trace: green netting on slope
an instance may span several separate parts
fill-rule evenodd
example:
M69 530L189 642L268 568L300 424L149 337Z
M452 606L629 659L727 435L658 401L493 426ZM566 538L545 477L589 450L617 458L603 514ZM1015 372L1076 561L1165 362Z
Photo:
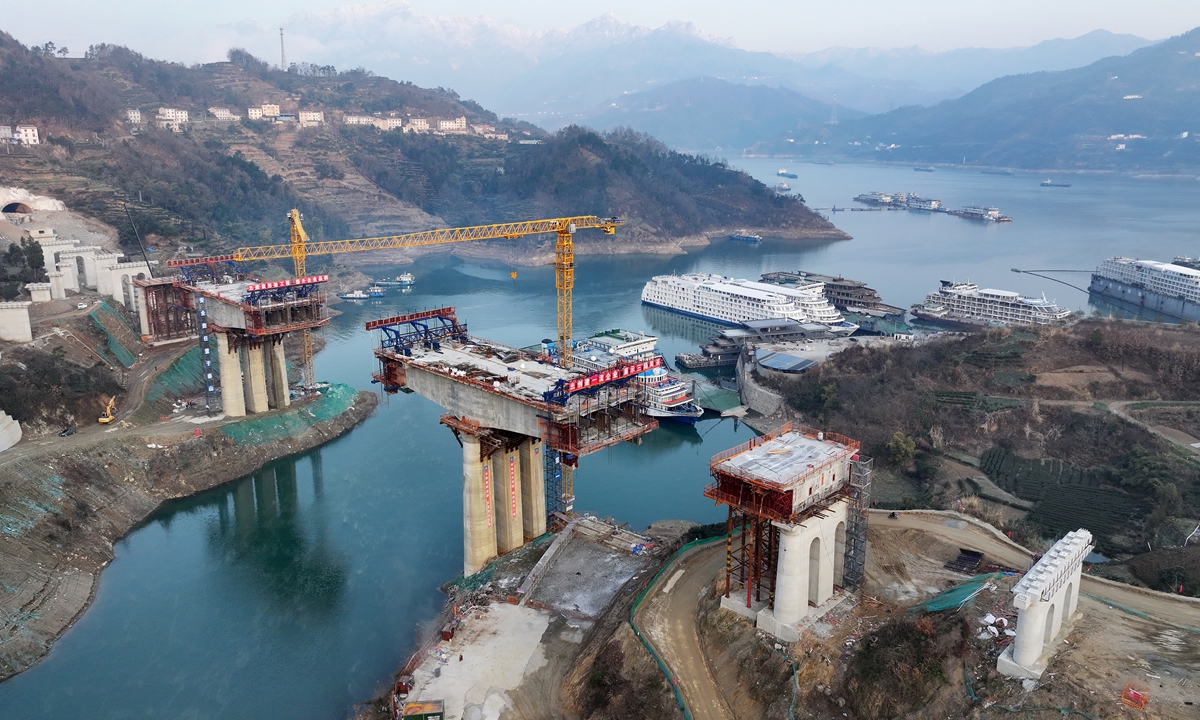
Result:
M999 578L1004 574L997 572L978 575L935 596L911 608L909 612L916 612L920 610L927 612L934 612L957 609L969 602L981 591L985 583Z
M129 324L122 315L112 308L106 299L88 313L88 317L92 320L93 324L105 334L107 341L107 348L96 348L106 358L110 356L126 368L131 367L135 363L137 358L138 348L127 348L113 331L116 330L122 334L128 333L128 337L137 338L138 334Z
M204 391L204 381L200 347L196 346L189 350L156 376L146 391L146 402L155 403L164 398L171 401ZM213 362L214 379L219 377L217 363Z
M332 385L317 399L286 411L248 419L234 424L223 426L220 430L241 446L259 445L298 435L316 424L330 420L352 407L356 398L356 391L347 384Z

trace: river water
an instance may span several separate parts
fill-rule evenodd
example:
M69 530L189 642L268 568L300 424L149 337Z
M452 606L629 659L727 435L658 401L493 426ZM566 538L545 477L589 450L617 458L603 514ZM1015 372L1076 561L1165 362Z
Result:
M0 685L0 718L182 718L337 718L381 689L443 600L437 587L461 572L461 453L450 432L437 424L441 409L416 395L386 398L375 414L347 435L317 450L273 464L253 476L166 506L116 546L116 558L104 572L94 604L39 665ZM1016 222L989 226L950 216L899 212L839 212L831 217L856 239L837 242L766 241L757 247L723 240L683 256L579 257L575 301L577 336L617 326L657 334L666 357L691 349L709 333L703 324L639 305L640 286L653 274L704 270L754 279L761 271L806 269L866 280L890 303L905 306L919 300L943 279L970 279L983 285L1046 295L1073 309L1088 309L1086 294L1040 278L1014 274L1009 269L1088 269L1116 253L1162 259L1200 253L1200 181L1071 175L1072 188L1039 188L1042 177L847 165L791 165L800 178L787 181L816 208L851 206L853 195L872 190L904 190L943 200L949 206L993 204ZM328 347L317 356L318 377L369 389L374 339L361 328L366 319L453 304L474 335L526 346L554 333L553 271L438 256L407 268L419 278L416 290L345 310L327 331ZM577 508L629 522L636 530L659 518L717 521L723 514L702 497L709 456L751 437L746 426L710 418L691 428L666 425L637 446L625 444L585 458L576 477ZM773 186L780 160L741 160L734 163ZM1062 275L1063 280L1086 287L1087 275Z

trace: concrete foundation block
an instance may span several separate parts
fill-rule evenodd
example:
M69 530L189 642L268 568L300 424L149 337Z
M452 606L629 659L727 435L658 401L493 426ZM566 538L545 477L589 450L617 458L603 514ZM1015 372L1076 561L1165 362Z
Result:
M778 620L772 610L765 608L756 614L756 627L770 634L785 643L793 643L798 641L801 636L800 630L795 626L783 623Z
M1030 665L1019 665L1014 658L1014 645L1007 646L997 660L997 671L1008 677L1019 678L1039 679L1048 665L1048 658L1043 656Z

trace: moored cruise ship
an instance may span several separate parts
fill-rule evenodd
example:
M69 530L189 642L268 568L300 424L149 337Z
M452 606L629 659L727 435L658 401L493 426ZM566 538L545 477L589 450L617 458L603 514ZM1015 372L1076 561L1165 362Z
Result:
M837 335L850 335L859 327L847 322L841 314L824 296L822 283L815 282L788 287L709 274L656 275L644 287L641 297L643 303L726 324L739 325L749 321L782 318L804 323L820 323Z
M1191 258L1177 257L1171 263L1122 257L1115 257L1102 262L1091 276L1090 293L1116 300L1133 307L1138 312L1147 311L1185 320L1200 321L1200 263Z
M1004 325L1047 325L1063 321L1070 316L1070 311L1061 309L1051 300L1023 296L1015 292L995 289L981 289L973 283L965 282L942 281L939 289L926 297L925 302L913 306L912 313L916 318L938 324L961 329L976 329L980 327Z

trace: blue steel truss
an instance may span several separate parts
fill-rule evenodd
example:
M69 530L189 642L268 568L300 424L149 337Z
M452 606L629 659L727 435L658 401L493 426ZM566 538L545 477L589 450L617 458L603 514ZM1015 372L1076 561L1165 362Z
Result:
M245 302L253 306L259 306L264 304L288 302L307 298L319 292L320 284L313 283L252 291L245 294Z
M381 348L394 351L405 356L411 356L412 349L419 345L429 349L438 349L440 342L450 339L466 342L467 326L459 323L453 313L447 313L426 317L401 320L393 324L378 326L382 333Z

